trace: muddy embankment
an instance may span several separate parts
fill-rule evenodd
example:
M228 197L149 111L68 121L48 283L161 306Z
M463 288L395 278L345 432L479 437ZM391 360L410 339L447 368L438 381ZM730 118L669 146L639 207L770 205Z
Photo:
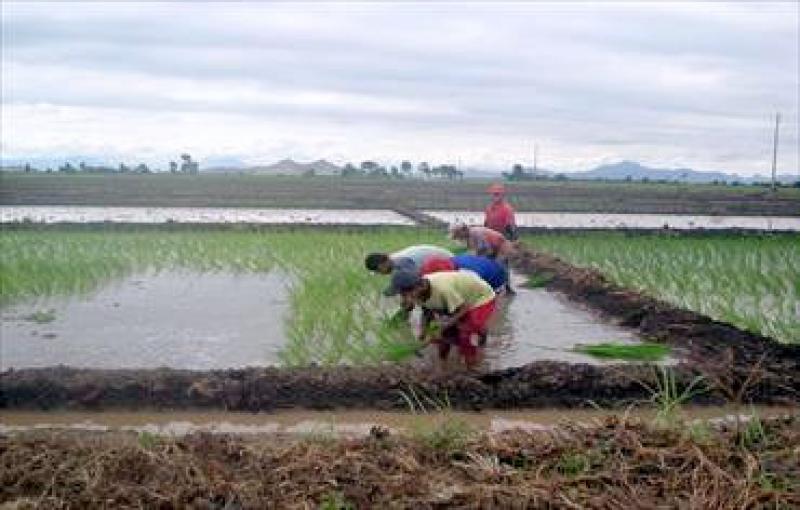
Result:
M456 373L436 374L406 366L352 367L312 367L299 369L255 368L208 371L165 369L145 370L105 370L62 367L12 370L0 374L0 407L23 409L84 409L135 408L168 409L209 408L255 412L296 407L316 409L351 408L402 409L408 406L406 398L412 390L459 409L570 407L598 406L617 408L648 400L657 384L658 372L650 366L620 365L597 366L538 360L528 365L486 373ZM548 286L637 330L643 337L675 346L681 361L674 369L678 389L685 388L699 375L704 375L706 391L691 398L698 404L720 404L727 401L782 405L800 402L800 346L788 346L612 285L596 271L576 268L554 257L523 250L514 262L517 269L527 273L545 273L553 276Z

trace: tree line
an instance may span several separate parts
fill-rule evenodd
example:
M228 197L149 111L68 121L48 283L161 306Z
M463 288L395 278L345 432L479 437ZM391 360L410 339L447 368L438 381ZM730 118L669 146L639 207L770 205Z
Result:
M341 172L341 177L372 177L392 179L419 178L431 179L431 178L452 180L463 179L464 173L454 165L445 164L433 166L426 162L420 162L416 166L409 161L402 161L399 166L393 165L388 167L373 161L363 161L357 166L352 163L345 164Z
M55 171L52 167L41 170L27 163L23 167L24 173L41 172L52 173L56 172L69 174L78 173L113 174L150 174L160 172L158 169L151 169L146 163L140 163L136 165L128 165L122 162L117 167L105 165L90 165L84 162L74 165L70 162L66 162L62 165L58 166ZM189 154L184 153L180 157L181 163L172 160L169 164L169 172L175 174L186 174L195 175L199 173L199 164L191 158Z

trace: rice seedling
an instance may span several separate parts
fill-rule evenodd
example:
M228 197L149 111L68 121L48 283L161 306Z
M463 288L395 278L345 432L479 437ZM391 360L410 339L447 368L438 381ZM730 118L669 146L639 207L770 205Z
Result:
M387 314L398 306L395 301L382 298L379 293L388 283L388 278L371 274L363 268L363 254L377 250L391 251L413 244L442 242L444 237L437 231L390 229L367 232L340 232L321 230L301 234L281 229L259 232L195 230L168 232L154 230L124 231L115 230L73 231L51 229L46 231L17 231L5 233L0 240L0 305L43 296L91 293L110 281L141 272L186 269L203 272L259 273L277 271L284 275L289 298L289 312L284 322L288 341L280 356L285 365L332 364L358 364L401 360L413 355L419 347L407 323L384 324Z
M609 359L616 359L638 361L660 361L670 354L670 348L663 344L648 342L644 342L636 344L624 344L611 342L605 343L578 345L573 348L574 351L600 358Z
M580 234L539 235L526 236L526 240L538 249L553 253L579 266L596 268L619 285L639 290L683 308L690 309L747 330L769 336L783 342L800 342L800 235L762 236L669 237L656 235L626 235L622 233L584 233Z

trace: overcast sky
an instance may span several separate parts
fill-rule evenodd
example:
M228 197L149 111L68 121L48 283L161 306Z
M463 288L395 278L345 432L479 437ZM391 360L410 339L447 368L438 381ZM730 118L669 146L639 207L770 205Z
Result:
M82 155L113 161L146 162L162 166L185 150L208 164L229 158L247 163L270 163L288 156L302 161L323 158L339 163L371 159L392 163L404 159L504 169L516 161L530 161L531 147L536 142L539 166L559 170L579 170L628 158L656 167L682 167L766 175L770 172L774 112L782 112L779 171L792 174L798 171L798 3L561 3L319 3L18 3L2 1L2 154L5 159Z

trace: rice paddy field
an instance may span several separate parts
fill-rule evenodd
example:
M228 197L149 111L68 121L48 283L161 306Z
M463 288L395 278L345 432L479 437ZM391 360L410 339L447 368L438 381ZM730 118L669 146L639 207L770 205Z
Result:
M525 237L525 242L540 250L552 253L575 265L595 268L619 285L638 290L673 304L787 343L800 343L800 235L766 236L675 236L588 232L575 234L531 235Z
M363 268L363 255L371 251L394 250L408 245L444 241L442 233L422 230L387 229L374 232L347 233L317 230L310 234L287 231L251 232L220 231L146 232L107 232L21 231L4 233L0 241L0 285L3 305L47 296L89 294L110 281L139 273L180 270L189 270L199 274L221 272L240 274L279 272L288 291L289 310L283 326L287 339L280 356L284 365L333 364L365 364L405 357L414 337L411 328L390 320L397 307L395 301L380 297L388 279L370 273Z
M612 508L647 506L794 508L800 499L797 410L785 398L797 392L795 363L771 357L769 371L790 384L777 400L753 400L781 404L762 417L760 408L741 406L751 396L741 397L727 407L710 406L721 417L693 420L684 416L684 406L720 392L728 379L699 376L678 366L620 365L626 355L651 364L665 354L666 344L627 345L613 341L580 347L594 356L613 358L610 365L544 361L478 374L453 372L434 375L402 363L416 351L410 326L392 319L398 302L380 296L388 280L363 269L363 254L425 243L450 246L441 230L414 228L361 229L69 227L32 227L5 230L0 238L0 308L30 302L35 310L26 320L45 327L61 317L35 303L55 297L88 296L111 283L140 275L168 275L177 287L181 277L213 280L212 275L271 275L259 284L284 287L287 313L279 319L285 339L280 355L282 368L253 367L227 370L86 370L56 367L2 371L1 425L25 418L25 409L37 409L31 425L0 428L1 502L20 507L83 507L302 508L369 508L381 503L409 508L444 507L521 508L549 506ZM798 236L699 237L592 233L523 236L524 245L558 255L578 266L595 267L617 283L788 343L797 342L800 252ZM559 406L583 407L596 406L584 422L559 420L557 425L515 419L506 431L481 432L474 423L491 419L497 409L543 408L557 416ZM361 422L336 424L350 405L371 415L400 401L408 426L399 428ZM211 422L208 432L181 421L183 434L167 433L152 425L175 409L189 408ZM97 427L93 418L131 407L144 428ZM285 419L283 407L305 408L292 435L269 427L270 420ZM63 408L90 411L60 428L52 425ZM544 313L525 337L554 324L556 315ZM242 416L249 421L232 433L213 427ZM629 406L624 414L599 414L616 401ZM637 405L656 417L634 418L629 414ZM258 289L238 288L245 299L258 300ZM533 315L516 296L517 315ZM520 286L518 293L559 294ZM735 379L739 366L725 366ZM771 379L761 387L777 392ZM471 410L465 419L452 410Z

